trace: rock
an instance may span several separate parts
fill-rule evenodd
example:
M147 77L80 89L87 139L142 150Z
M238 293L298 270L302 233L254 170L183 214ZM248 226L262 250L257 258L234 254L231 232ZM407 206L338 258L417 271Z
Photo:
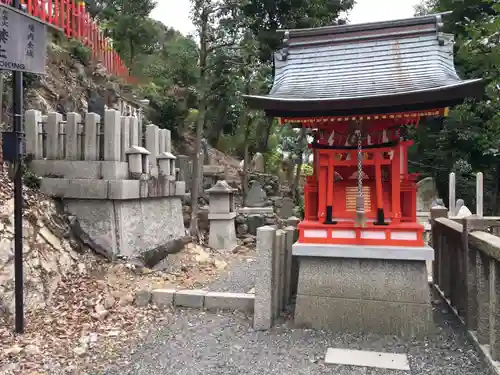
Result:
M248 191L245 202L248 207L262 207L266 206L267 202L267 196L264 190L263 190L259 181L252 181L250 190Z
M213 265L214 263L215 268L219 270L223 270L223 269L227 268L227 263L223 260L214 260Z
M149 305L151 298L151 292L148 290L140 290L136 292L135 301L135 305L138 307L145 307Z
M195 257L195 260L199 263L201 264L208 263L210 259L210 255L205 251L201 249L198 249L197 252L198 253Z
M86 268L85 264L81 263L78 263L77 266L78 272L81 274L85 274L86 270Z
M109 314L109 311L105 309L103 305L101 304L97 304L95 308L95 317L100 320L104 320Z
M238 235L242 236L248 233L248 225L244 224L240 224L239 226L238 224L237 231Z
M107 295L104 299L103 304L104 308L108 310L112 308L114 306L115 302L115 298L112 296L111 295Z
M246 238L243 241L244 244L247 245L251 244L255 242L255 239L250 237Z
M73 353L80 357L84 356L86 354L87 350L88 349L84 346L80 346L73 349Z
M40 349L35 345L29 344L24 349L25 353L29 355L35 355L40 353Z
M4 350L4 354L7 355L17 355L23 351L23 349L22 347L18 345L15 345L10 348Z
M130 294L126 294L119 297L119 302L117 303L121 306L127 306L133 303L134 299L134 297Z
M274 217L266 217L264 221L265 224L268 225L272 225L276 224L276 222Z
M183 249L185 245L191 241L191 237L184 237L171 240L163 245L146 252L142 253L140 259L145 266L149 268L152 268L163 260L169 255L178 253Z

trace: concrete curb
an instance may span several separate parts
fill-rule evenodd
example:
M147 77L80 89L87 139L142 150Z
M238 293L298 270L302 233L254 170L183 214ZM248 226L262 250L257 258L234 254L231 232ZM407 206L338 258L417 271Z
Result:
M135 304L139 307L145 307L151 303L162 309L172 307L193 308L212 311L224 310L240 311L253 314L254 308L255 295L250 293L213 292L196 289L179 290L171 289L157 289L150 291L140 290L135 293Z
M500 362L494 361L491 356L489 350L489 346L480 344L477 338L475 331L471 331L466 329L467 336L473 343L485 362L486 362L491 374L494 375L500 375ZM465 328L465 323L459 315L457 310L451 305L450 301L446 298L444 294L437 285L433 284L434 289L439 295L446 303L450 309L459 320Z

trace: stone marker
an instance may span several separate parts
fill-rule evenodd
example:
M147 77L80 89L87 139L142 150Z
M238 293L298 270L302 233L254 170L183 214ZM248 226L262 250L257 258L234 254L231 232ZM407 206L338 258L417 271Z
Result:
M285 197L282 202L282 206L279 211L279 215L281 219L286 219L292 216L293 214L293 210L295 206L293 201L290 197Z
M267 203L267 196L262 187L259 181L255 180L251 183L251 187L247 194L245 203L247 207L264 207Z
M417 182L417 212L428 212L432 206L433 201L438 195L434 180L432 177L427 177Z
M252 161L253 171L256 172L260 173L264 173L265 169L265 163L263 155L260 153L256 153L253 158Z
M452 214L455 216L459 214L458 213L460 210L465 204L464 200L462 199L458 199L456 202L455 206L455 210Z

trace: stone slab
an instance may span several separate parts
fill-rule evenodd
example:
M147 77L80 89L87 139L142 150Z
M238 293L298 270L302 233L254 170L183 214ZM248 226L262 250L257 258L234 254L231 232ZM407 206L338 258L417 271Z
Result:
M407 354L386 353L369 351L365 351L334 348L328 348L325 358L325 364L340 365L344 365L364 367L388 369L410 371L410 370Z
M253 312L254 306L255 294L240 293L218 292L208 292L205 297L205 308L208 310L235 310L247 312Z
M208 219L211 220L230 220L235 218L236 216L236 212L230 212L228 213L209 213L208 215Z
M414 260L434 261L434 250L430 246L414 247L392 246L374 246L352 245L316 244L294 243L292 250L294 256L320 257L329 258L349 258L372 259Z
M239 209L238 208L238 213L241 214L255 215L256 214L271 214L275 213L273 207L243 207Z
M205 298L207 291L194 289L192 290L180 290L176 292L174 299L175 306L181 307L185 307L202 309L204 308Z
M156 305L156 306L160 308L164 308L173 306L174 302L174 296L176 292L174 289L156 289L152 291L152 303Z

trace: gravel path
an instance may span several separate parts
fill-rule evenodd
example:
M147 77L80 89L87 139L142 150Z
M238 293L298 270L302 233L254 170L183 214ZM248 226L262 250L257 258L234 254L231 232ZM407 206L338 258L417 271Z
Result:
M255 286L255 278L258 264L255 251L251 251L241 256L236 261L229 266L227 270L222 273L215 281L208 285L207 289L211 291L222 292L247 293Z
M394 337L371 335L334 334L322 331L292 329L287 321L267 332L256 332L251 327L251 319L239 314L214 314L191 310L176 310L171 324L155 330L141 346L134 348L132 352L124 354L124 360L128 361L129 366L112 368L98 374L107 375L131 374L138 375L234 375L238 374L253 375L461 375L486 375L487 371L474 348L466 339L462 329L452 314L448 313L444 305L435 307L435 318L439 329L437 334L428 341L404 343ZM324 366L323 359L328 347L335 347L401 353L407 353L410 360L411 372L387 370L379 370L342 366L338 367Z

